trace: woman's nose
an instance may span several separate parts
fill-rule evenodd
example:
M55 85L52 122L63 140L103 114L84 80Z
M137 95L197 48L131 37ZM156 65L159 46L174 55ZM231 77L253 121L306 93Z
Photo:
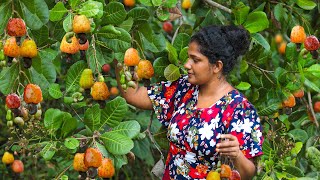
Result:
M191 62L189 61L191 61L189 57L188 59L184 65L184 68L189 69L191 68L191 63L190 65Z

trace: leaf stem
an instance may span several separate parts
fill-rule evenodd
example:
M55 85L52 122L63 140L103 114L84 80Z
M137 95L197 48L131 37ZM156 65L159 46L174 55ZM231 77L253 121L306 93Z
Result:
M232 13L232 10L214 1L210 0L203 0L205 3L212 7L217 8L226 12L230 14Z

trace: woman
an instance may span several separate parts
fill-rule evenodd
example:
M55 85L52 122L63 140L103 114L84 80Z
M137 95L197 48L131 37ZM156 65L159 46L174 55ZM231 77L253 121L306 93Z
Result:
M168 128L167 136L170 143L170 148L166 162L166 167L163 179L205 179L209 171L216 168L217 162L223 157L227 157L232 163L235 169L239 171L242 179L252 179L256 169L253 159L262 154L262 144L263 140L260 120L254 107L243 95L230 84L226 80L227 75L233 68L237 61L239 56L244 54L248 49L250 43L249 39L249 35L246 30L235 26L210 26L202 29L197 33L193 35L189 44L188 53L189 58L185 65L188 75L182 77L174 82L163 82L147 87L138 87L134 89L130 88L122 94L129 104L142 109L154 109L155 113L162 124Z

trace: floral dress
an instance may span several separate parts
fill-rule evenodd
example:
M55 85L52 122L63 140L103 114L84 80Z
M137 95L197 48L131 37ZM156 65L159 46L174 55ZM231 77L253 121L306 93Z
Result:
M209 171L215 168L220 156L216 151L216 145L220 140L219 138L221 134L227 132L237 137L239 142L241 151L248 159L262 154L262 144L263 140L262 131L260 120L254 107L243 95L236 90L231 91L211 106L207 108L196 108L199 90L199 86L190 84L187 80L187 76L183 76L175 82L161 82L148 87L148 94L152 102L155 113L162 124L168 128L167 137L170 143L170 149L166 161L166 166L163 180L172 179L205 179Z

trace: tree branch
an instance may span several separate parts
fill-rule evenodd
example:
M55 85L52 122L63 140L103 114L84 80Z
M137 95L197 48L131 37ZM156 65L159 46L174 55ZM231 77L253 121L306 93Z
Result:
M212 7L214 7L222 10L230 14L232 13L232 10L226 7L211 0L203 0L205 3Z
M316 118L314 110L312 105L311 94L309 90L307 93L307 94L309 109L310 110L312 117L313 115L314 121L314 122L317 128L319 128L319 126L317 118Z

